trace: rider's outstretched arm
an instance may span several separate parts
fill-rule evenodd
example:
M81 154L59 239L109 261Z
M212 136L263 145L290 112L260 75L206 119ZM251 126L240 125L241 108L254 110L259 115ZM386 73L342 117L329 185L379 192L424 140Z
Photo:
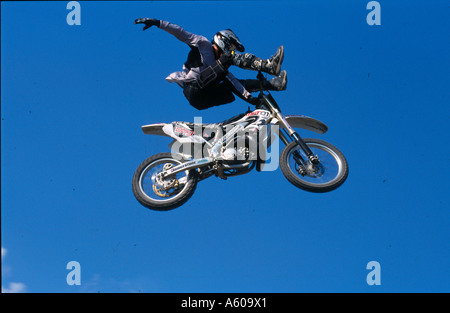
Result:
M179 40L191 46L195 46L200 42L205 42L205 41L209 43L209 41L206 37L199 35L197 35L187 31L178 25L171 23L170 22L161 20L160 23L160 29L162 29L176 37Z
M143 31L150 27L155 26L166 31L171 34L179 40L191 46L197 46L199 42L205 42L205 41L209 43L209 41L206 37L199 35L194 34L187 31L178 25L171 23L167 21L150 18L139 18L135 20L135 24L145 24Z

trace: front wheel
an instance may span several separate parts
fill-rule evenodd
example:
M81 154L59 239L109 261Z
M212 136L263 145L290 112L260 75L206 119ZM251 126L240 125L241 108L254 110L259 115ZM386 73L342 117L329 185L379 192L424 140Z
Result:
M137 200L144 206L150 209L160 211L165 211L173 209L182 205L194 194L198 180L194 170L189 170L173 175L166 177L162 177L161 173L172 167L182 164L184 162L174 158L171 153L160 153L145 160L137 169L132 180L132 186L133 192Z
M302 139L305 143L318 158L319 162L316 164L310 162L307 156L295 141L287 145L280 154L280 166L284 175L293 185L304 190L318 193L331 191L337 188L344 183L348 175L348 164L343 154L334 146L324 141L316 139Z

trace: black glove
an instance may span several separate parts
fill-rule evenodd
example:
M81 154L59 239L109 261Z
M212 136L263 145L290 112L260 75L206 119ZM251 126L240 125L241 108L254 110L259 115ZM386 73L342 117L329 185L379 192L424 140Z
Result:
M250 95L250 96L245 100L249 103L256 106L257 105L261 103L261 99L258 97L254 97Z
M160 20L159 20L152 18L137 18L134 23L137 24L145 24L143 30L145 30L151 27L151 26L155 26L160 27Z

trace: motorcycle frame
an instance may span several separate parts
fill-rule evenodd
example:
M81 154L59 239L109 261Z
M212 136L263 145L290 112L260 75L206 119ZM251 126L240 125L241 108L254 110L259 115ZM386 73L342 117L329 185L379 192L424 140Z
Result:
M207 166L213 164L217 162L220 155L220 151L222 147L226 146L230 141L234 140L234 136L240 131L244 129L246 125L242 125L246 122L243 122L236 125L228 132L223 136L216 141L211 147L211 155L213 156L197 159L195 159L176 166L165 171L161 173L164 177L177 174L184 171ZM241 168L249 166L251 162L246 161L241 164L229 165L223 169L234 169ZM206 144L210 145L207 141Z
M278 135L282 142L286 145L293 141L295 141L304 152L310 161L315 164L319 162L318 158L312 152L308 146L304 142L300 135L294 130L284 117L278 105L275 100L269 92L265 93L261 89L259 97L260 103L255 109L263 109L271 112L271 116L267 122L270 123L274 117L286 130L286 134L280 131ZM234 139L234 135L246 127L243 122L236 125L228 132L213 144L211 150L211 156L190 161L184 163L169 169L161 173L165 177L177 174L184 171L207 166L217 163L221 148L227 145L230 141ZM249 166L252 162L243 162L242 164L225 166L225 169L242 168ZM296 162L302 167L305 162L299 153L295 153Z

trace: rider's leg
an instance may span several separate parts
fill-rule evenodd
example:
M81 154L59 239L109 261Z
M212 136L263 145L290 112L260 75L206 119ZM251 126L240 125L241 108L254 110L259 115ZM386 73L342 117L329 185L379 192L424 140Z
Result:
M265 90L278 91L285 90L287 87L287 75L286 70L282 71L278 77L275 77L269 80L264 80L262 88ZM251 92L255 92L260 90L261 88L261 84L260 80L254 79L248 79L246 80L240 80L240 81L247 91Z
M255 55L248 53L240 54L234 53L233 57L232 64L241 68L265 72L271 75L278 76L280 73L281 67L284 57L284 50L283 46L280 46L275 54L269 59L265 60L255 56Z
M235 99L233 92L229 85L228 81L223 81L215 82L205 87L201 88L194 82L189 84L185 84L183 92L185 96L189 102L192 106L199 110L203 110L211 107L226 104L234 101Z

